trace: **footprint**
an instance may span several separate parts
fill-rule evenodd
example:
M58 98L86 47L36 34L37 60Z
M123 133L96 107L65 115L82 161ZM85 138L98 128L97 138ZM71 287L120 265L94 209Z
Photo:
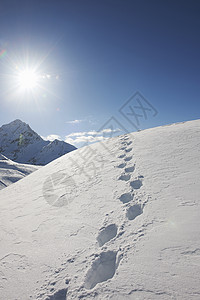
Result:
M122 174L119 178L119 180L128 181L130 178L131 177L130 174Z
M114 276L117 267L116 260L116 255L117 253L113 251L108 251L106 252L102 252L96 261L94 261L90 269L87 273L84 285L86 289L92 289L99 283L106 281Z
M66 295L67 297L67 293L68 289L63 289L59 290L55 293L52 295L47 297L46 300L65 300L67 299Z
M124 168L126 165L126 163L123 163L117 166L119 168Z
M129 167L125 168L125 172L128 173L130 173L134 171L135 170L135 166L131 166L133 167Z
M132 158L132 156L128 156L130 157L126 157L124 160L126 161L130 161Z
M126 149L126 145L125 147L120 148L120 150L125 150Z
M100 248L102 246L109 241L114 238L117 234L117 226L115 224L111 224L106 227L102 228L102 229L99 234L97 238L97 240L99 244Z
M131 151L132 149L133 148L129 148L124 151L127 152L127 153Z
M130 202L132 200L133 200L134 195L130 193L124 193L126 194L122 194L119 198L120 201L124 204Z
M138 216L143 213L143 210L140 204L136 204L130 207L129 208L127 211L126 215L129 220L133 220Z
M117 157L119 158L123 158L127 155L123 154L119 156Z
M131 182L130 183L131 187L134 189L140 189L140 188L142 185L142 181L138 179L136 180L135 180Z

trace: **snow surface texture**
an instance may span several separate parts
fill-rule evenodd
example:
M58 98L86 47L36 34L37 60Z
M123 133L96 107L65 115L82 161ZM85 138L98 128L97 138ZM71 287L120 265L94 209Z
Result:
M38 166L28 165L24 164L16 163L5 157L4 155L0 154L0 190L10 185L10 184L14 183L28 175L37 170L41 167Z
M75 147L69 144L62 141L56 140L52 141L52 142L44 140L25 123L19 120L14 121L1 127L0 128L0 153L1 153L10 159L16 162L21 163L39 165L44 165L65 154L76 149Z
M54 161L16 183L0 191L0 298L12 300L31 300L108 299L116 300L137 299L159 299L163 300L174 299L200 299L200 286L199 282L200 266L200 187L199 183L200 173L200 120L160 127L118 137L74 151Z

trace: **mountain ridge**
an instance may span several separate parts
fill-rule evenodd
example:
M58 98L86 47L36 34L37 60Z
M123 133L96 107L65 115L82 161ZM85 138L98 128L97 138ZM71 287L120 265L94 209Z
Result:
M8 158L15 162L28 164L39 165L45 165L55 159L59 157L76 149L76 147L63 141L59 141L57 140L52 142L43 140L29 125L22 121L17 119L7 124L0 126L0 152Z

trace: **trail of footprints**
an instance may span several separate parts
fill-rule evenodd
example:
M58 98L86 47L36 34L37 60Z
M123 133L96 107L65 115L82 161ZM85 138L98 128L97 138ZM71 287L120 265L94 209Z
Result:
M117 167L122 170L122 174L118 178L119 181L124 181L128 186L129 184L130 191L119 196L118 200L127 207L125 216L128 221L131 221L135 219L143 213L143 205L138 202L134 202L134 193L142 187L142 182L143 176L139 176L135 179L131 181L131 176L135 169L135 165L127 165L132 159L130 153L132 150L131 144L133 143L126 136L121 143L122 147L119 149L124 152L124 153L117 157L124 160ZM94 288L97 284L111 279L114 275L121 259L123 254L119 255L118 251L104 251L97 255L86 275L84 285L85 289L90 290ZM100 229L97 238L98 247L102 247L111 240L120 236L120 232L118 235L118 226L115 224L110 224L101 228ZM63 300L67 299L67 289L63 289L45 299L52 300L56 300L60 299Z
M143 207L141 203L137 203L131 204L134 199L134 191L139 190L142 186L142 180L143 176L139 176L139 177L132 181L131 180L131 176L135 169L135 165L127 165L128 162L132 160L132 156L128 154L133 150L130 146L132 143L132 141L128 141L127 137L122 143L120 150L124 152L117 158L125 160L116 167L122 169L122 173L117 180L123 181L130 186L130 192L122 194L119 198L119 201L123 204L127 205L126 218L131 221L143 213ZM98 283L106 281L114 276L116 270L120 261L120 257L117 252L113 251L107 251L105 252L101 252L99 256L93 263L86 276L85 283L84 285L86 289L93 289ZM97 237L97 241L100 247L116 237L118 232L118 228L116 224L110 224L101 228Z

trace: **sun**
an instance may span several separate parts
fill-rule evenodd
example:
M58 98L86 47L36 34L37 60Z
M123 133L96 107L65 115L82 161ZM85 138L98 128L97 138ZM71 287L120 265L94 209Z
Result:
M39 76L36 72L35 70L31 69L26 69L19 72L17 78L18 76L18 81L19 87L25 90L30 90L34 89L37 85L38 84Z
M0 69L0 82L2 78L2 74L5 84L5 94L10 95L11 98L22 101L34 101L39 107L39 103L41 99L46 98L46 95L50 95L54 97L58 98L57 94L53 90L55 86L55 81L60 80L58 73L57 75L51 66L51 70L52 71L48 70L50 67L47 63L45 66L44 61L48 55L42 58L36 53L32 59L30 53L23 54L22 52L21 56L13 56L8 57L6 62L4 66L5 72L3 75Z

